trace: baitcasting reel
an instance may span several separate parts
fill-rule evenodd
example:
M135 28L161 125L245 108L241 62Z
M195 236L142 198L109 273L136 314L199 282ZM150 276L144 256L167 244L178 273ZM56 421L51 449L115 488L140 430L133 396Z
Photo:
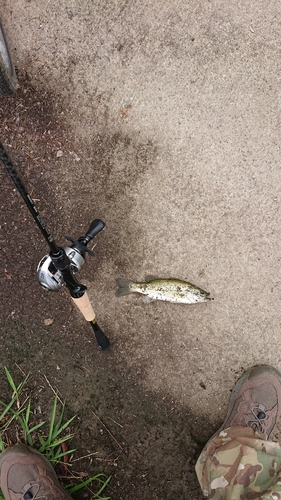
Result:
M106 226L102 221L97 219L92 222L85 236L81 237L77 241L69 237L66 238L73 243L71 246L64 248L58 246L43 222L39 213L30 195L24 186L13 165L1 143L0 144L0 160L4 165L7 171L27 206L33 218L40 230L50 249L50 253L41 260L37 269L37 279L44 289L49 290L57 291L65 284L74 302L84 317L86 321L90 323L95 335L99 348L104 351L110 347L110 342L99 326L97 322L95 313L91 305L87 292L87 287L79 283L74 274L79 270L84 262L86 252L92 254L86 247L90 240Z
M87 247L87 245L105 226L104 222L96 218L91 224L85 236L81 237L77 240L66 236L67 240L72 242L72 245L64 248L64 250L69 260L69 267L74 274L80 270L85 260L85 254L95 255ZM60 289L65 283L63 276L60 270L56 269L49 254L45 255L41 260L37 268L37 278L40 284L45 290L54 291L59 291Z

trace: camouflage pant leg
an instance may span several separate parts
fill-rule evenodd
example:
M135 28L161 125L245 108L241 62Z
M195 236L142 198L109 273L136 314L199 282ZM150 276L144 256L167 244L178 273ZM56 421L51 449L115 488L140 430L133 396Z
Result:
M258 433L250 428L237 426L221 431L219 435L209 441L201 453L196 465L196 473L204 495L209 499L216 500L254 500L258 499L269 500L276 500L281 499L281 448L279 443L262 440Z

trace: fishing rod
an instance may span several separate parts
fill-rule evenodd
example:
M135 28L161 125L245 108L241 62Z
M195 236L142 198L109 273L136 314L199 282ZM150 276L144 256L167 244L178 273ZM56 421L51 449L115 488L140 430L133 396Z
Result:
M68 236L65 238L73 244L63 248L58 246L43 221L30 195L27 191L16 171L5 149L0 142L0 158L26 204L49 247L50 252L42 258L37 268L37 278L41 286L46 290L55 291L59 291L61 287L65 285L67 287L74 302L94 331L98 345L101 350L107 350L110 345L109 340L97 324L96 317L89 299L86 286L79 284L74 274L80 270L85 260L85 254L95 255L87 248L87 244L106 226L101 219L96 219L91 223L89 228L85 235L80 237L76 240Z

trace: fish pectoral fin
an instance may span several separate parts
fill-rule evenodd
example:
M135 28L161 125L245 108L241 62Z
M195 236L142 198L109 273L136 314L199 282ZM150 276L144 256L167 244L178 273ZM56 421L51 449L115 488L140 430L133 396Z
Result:
M149 303L154 302L154 299L153 299L148 296L143 296L142 298L142 302L145 303Z
M149 282L159 279L159 278L153 275L147 275L145 278L146 282Z

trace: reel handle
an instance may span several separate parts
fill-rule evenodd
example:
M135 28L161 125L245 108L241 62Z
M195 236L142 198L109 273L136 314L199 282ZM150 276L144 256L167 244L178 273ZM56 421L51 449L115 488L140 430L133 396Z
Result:
M86 253L93 255L95 254L92 251L87 248L87 244L102 230L104 229L105 225L103 221L99 219L95 219L90 225L90 226L85 236L80 237L76 240L68 236L65 236L66 239L72 242L72 247L73 247L80 252L84 259Z

